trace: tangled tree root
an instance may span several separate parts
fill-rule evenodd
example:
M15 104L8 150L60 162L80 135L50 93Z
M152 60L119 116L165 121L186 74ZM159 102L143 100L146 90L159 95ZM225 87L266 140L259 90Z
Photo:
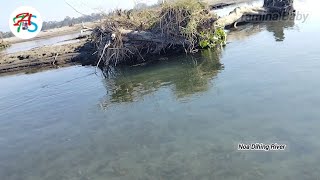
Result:
M196 52L199 46L200 35L201 31L214 32L212 24L217 19L216 15L210 13L208 6L196 0L179 0L174 3L166 3L158 7L142 11L134 11L128 12L119 10L109 16L102 26L96 28L93 32L93 40L96 45L99 58L98 64L102 67L109 69L119 64L137 64L145 61L147 57L170 52L182 52L191 53Z
M262 17L274 13L281 15L285 14L293 9L292 4L292 0L265 0L264 7L245 7L237 8L227 16L220 18L210 11L210 7L197 0L177 0L172 3L165 3L160 6L140 11L131 10L127 11L118 10L107 16L106 21L100 26L94 29L92 36L93 41L95 44L99 59L96 65L103 68L107 72L119 64L127 64L131 65L138 64L145 62L148 57L171 52L177 52L194 53L200 48L218 48L225 44L226 40L226 36L223 29L228 26L236 27L236 24L240 22L247 22L249 17L252 19Z

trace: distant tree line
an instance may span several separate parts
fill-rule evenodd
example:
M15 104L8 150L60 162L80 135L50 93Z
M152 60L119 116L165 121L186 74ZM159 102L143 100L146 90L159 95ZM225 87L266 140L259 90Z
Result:
M1 39L4 38L12 37L13 35L13 33L11 32L1 32L0 30L0 37Z
M46 30L63 27L67 26L71 26L84 22L91 22L99 20L103 18L104 14L100 13L92 13L92 14L75 18L74 17L72 18L68 16L65 17L64 20L60 21L47 21L43 22L42 30ZM158 1L156 4L149 6L147 4L143 3L137 3L134 7L133 9L140 10L146 9L147 8L159 6L164 0L158 0ZM15 36L10 32L1 32L0 30L0 38L6 38ZM169 1L170 0L165 0L165 1Z
M76 18L72 18L68 16L63 19L65 20L59 21L47 21L43 22L42 30L46 30L63 27L67 26L71 26L84 22L91 22L96 21L102 19L104 15L102 14L92 13L91 15L81 16ZM0 38L6 38L15 36L10 32L1 32L0 30Z
M72 18L68 16L63 19L65 20L59 21L52 21L44 22L42 28L42 30L48 30L50 29L63 27L68 26L72 26L76 24L78 24L84 22L89 22L96 21L102 19L104 15L103 14L99 14L93 13L94 14L83 16L81 16L77 18Z

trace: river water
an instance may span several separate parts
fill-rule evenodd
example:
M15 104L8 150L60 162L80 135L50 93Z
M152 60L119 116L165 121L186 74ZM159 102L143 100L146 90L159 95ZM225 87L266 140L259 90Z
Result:
M320 73L319 30L320 14L317 10L319 3L311 0L297 3L296 7L300 13L310 14L307 21L284 21L263 23L239 27L238 32L230 32L227 46L221 51L204 51L192 57L182 55L141 67L136 67L124 70L115 77L106 79L94 74L95 68L77 66L32 74L19 75L0 77L0 179L7 180L179 180L210 180L214 179L239 180L274 179L283 180L320 179L320 140L320 110L320 85L319 81ZM285 151L238 151L238 143L254 143L252 142L287 144Z
M79 40L75 39L80 36L80 33L72 33L74 34L70 34L61 36L53 37L45 39L42 39L31 41L22 42L13 44L9 47L4 50L3 53L10 54L23 51L27 51L32 49L41 47L46 46L50 46L55 45L53 46L61 45L65 44L78 42Z

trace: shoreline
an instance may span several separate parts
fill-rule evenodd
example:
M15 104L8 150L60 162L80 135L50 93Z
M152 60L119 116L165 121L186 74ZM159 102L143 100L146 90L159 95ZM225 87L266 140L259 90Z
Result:
M2 39L6 42L11 44L24 43L22 42L35 41L45 39L49 39L49 38L67 35L76 33L80 33L80 32L82 28L82 24L76 24L73 26L69 27L69 26L51 29L43 31L40 32L37 37L36 37L32 39L20 39L16 37L13 37ZM91 28L95 27L100 23L98 22L88 22L84 24L86 25L86 26Z
M30 48L30 50L23 50L18 52L10 53L5 53L6 49L2 49L0 52L0 76L12 74L22 73L30 71L37 71L38 69L45 70L53 69L61 67L65 67L75 65L86 65L93 64L88 59L94 60L94 56L92 56L92 52L91 48L88 48L88 35L83 35L73 39L66 39L59 42L34 48ZM46 40L52 38L75 34L80 32L82 28L82 24L77 24L71 27L66 27L51 29L47 31L41 31L37 37L30 40L26 40L15 37L7 38L2 40L7 43L14 47L17 44L29 42L35 42L41 40ZM84 24L88 27L94 27L99 23L95 22L92 22ZM66 43L62 45L57 45L57 43ZM76 40L78 41L68 43L68 41L73 41Z
M77 42L61 45L52 45L35 48L26 51L22 51L15 53L9 54L5 54L0 52L0 77L8 74L22 73L39 69L45 70L76 65L94 65L97 59L94 54L92 45L89 42L88 37L86 37ZM73 34L81 31L82 27L82 24L77 24L71 27L66 27L51 29L46 31L42 31L37 37L31 40L25 40L14 37L4 39L4 41L9 43L12 45L25 42L49 39L50 38L57 37L65 35ZM208 0L208 4L212 6L217 5L221 6L223 4L225 5L221 8L231 5L238 4L246 2L250 2L253 0L229 0L225 1L221 0L212 0L215 2ZM84 26L92 28L97 26L100 22L87 22Z
M69 66L76 65L92 65L95 58L92 52L92 48L88 42L88 38L84 38L77 42L68 44L47 46L20 52L9 54L4 54L0 59L0 76L8 74L20 73L40 68L43 69L51 69Z

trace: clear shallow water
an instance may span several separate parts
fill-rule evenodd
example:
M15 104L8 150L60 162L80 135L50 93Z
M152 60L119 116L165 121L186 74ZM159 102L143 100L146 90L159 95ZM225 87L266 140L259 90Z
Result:
M241 27L241 33L230 32L229 43L222 52L212 52L206 51L193 57L180 56L151 65L124 70L120 76L106 80L93 74L95 68L73 67L26 75L9 76L0 78L1 89L0 94L0 178L7 180L31 180L92 179L97 180L113 179L117 180L128 179L204 179L244 179L298 179L319 179L320 144L318 140L320 135L319 128L320 83L320 53L318 49L319 17L315 11L306 23L296 22L268 23ZM245 152L237 151L238 142L285 143L289 146L284 152ZM305 7L312 7L307 3Z

